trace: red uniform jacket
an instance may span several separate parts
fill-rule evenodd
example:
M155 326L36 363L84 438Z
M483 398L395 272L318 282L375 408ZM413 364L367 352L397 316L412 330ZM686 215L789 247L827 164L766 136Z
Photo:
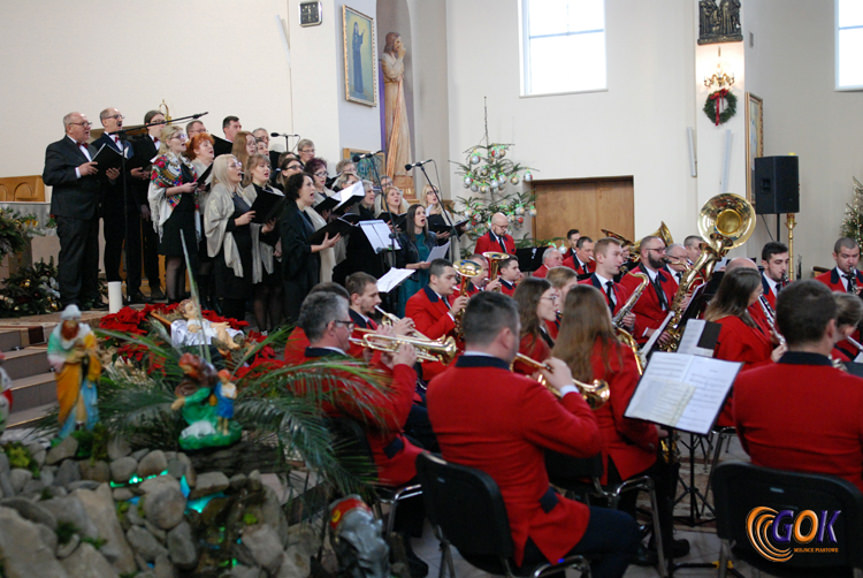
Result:
M289 335L285 348L284 361L290 365L297 365L305 362L305 351L310 343L302 327L296 326ZM350 356L360 360L364 359L364 348L357 344L351 343L348 352ZM351 337L362 339L362 334L355 330ZM353 319L353 312L349 310Z
M543 338L530 335L525 335L520 339L519 353L520 353L538 362L543 362L551 356L551 348ZM516 361L513 366L513 371L523 375L533 375L537 370L529 365Z
M500 278L501 284L501 292L505 295L512 297L514 294L516 287L516 283L510 283Z
M503 243L501 243L496 236L492 240L492 233L491 230L477 239L475 246L474 253L479 254L490 251L497 252L503 252L511 255L515 255L515 243L513 237L506 235L502 236Z
M831 367L829 359L816 353L787 352L778 363L757 368L739 375L735 383L735 423L742 445L755 464L780 469L835 475L852 482L863 492L863 380Z
M544 278L548 275L549 268L544 264L537 269L532 273L532 276L538 278Z
M775 312L776 306L776 295L774 294L770 284L762 272L762 284L763 294L766 299Z
M653 284L649 282L642 293L632 310L636 318L633 335L639 343L643 344L649 339L645 333L649 329L657 329L670 311L666 309L662 309L658 294ZM662 270L656 274L662 278L660 282L666 299L666 306L670 307L678 287L668 271ZM632 272L639 272L648 275L644 266L640 265L623 277L620 284L626 288L631 296L641 281L638 277L633 276Z
M619 283L615 283L612 288L616 301L612 314L616 314L624 304L629 297L631 293L630 291ZM605 289L601 284L599 278L598 279L594 273L589 278L578 282L581 284L588 284L592 285L601 291L606 299L606 303L610 305L609 300L606 294Z
M440 299L433 290L426 286L421 289L407 300L405 311L406 316L413 319L416 330L433 340L450 334L455 327L455 322L449 314L450 306L446 299Z
M544 462L544 448L579 457L589 457L601 451L600 436L595 416L579 394L572 392L559 401L535 380L509 372L504 360L485 356L462 356L455 365L432 381L427 392L427 405L431 422L441 448L444 459L484 471L494 479L500 488L506 508L515 549L515 562L521 566L526 541L530 537L548 560L557 561L574 547L583 537L589 518L589 509L585 504L562 497L550 488Z
M572 255L566 256L563 261L563 265L574 270L580 275L585 275L594 272L596 266L595 261L590 261L585 265L581 264L581 262L576 262L576 258Z
M412 406L416 380L416 372L407 365L397 365L391 370L382 365L377 365L383 374L391 379L388 392L384 393L370 387L361 390L348 384L351 380L356 381L355 377L340 379L336 375L333 380L335 391L333 403L325 402L322 407L329 416L349 416L363 423L376 466L379 480L382 484L394 486L404 484L416 476L415 459L423 450L413 444L403 435L402 430ZM310 361L324 357L340 357L339 353L332 350L309 347L305 352L304 361ZM361 398L364 405L376 408L374 412L369 411L358 402Z
M559 319L554 321L544 321L546 330L548 334L552 341L556 341L559 333L560 325Z
M737 316L727 316L717 321L722 325L713 358L731 361L744 362L741 373L750 368L769 363L773 347L769 335L762 330L748 326ZM733 388L717 420L717 426L733 426L733 417L734 391Z
M827 285L833 291L847 292L846 279L840 277L840 273L837 267L835 267L831 270L815 277L815 279ZM863 273L856 271L856 286L863 286Z
M609 456L614 463L623 481L643 472L653 465L657 458L658 434L655 425L644 421L623 417L640 378L634 355L631 349L616 342L612 342L607 354L603 356L601 337L594 346L591 358L593 378L605 380L609 384L610 396L609 402L594 411L598 421L602 438L603 470L602 484L607 483L608 462ZM609 363L609 370L605 369L604 358Z

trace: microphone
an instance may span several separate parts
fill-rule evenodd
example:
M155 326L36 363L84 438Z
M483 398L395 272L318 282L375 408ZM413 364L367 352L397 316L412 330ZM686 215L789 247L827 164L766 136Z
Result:
M361 160L375 157L378 153L379 154L385 151L381 150L373 153L366 153L357 155L353 155L352 159L355 163Z
M295 134L289 134L283 133L271 132L270 135L272 137L298 137L301 135Z
M416 162L411 164L406 164L405 166L405 170L411 170L411 169L416 167L420 167L430 162L432 162L432 159L428 159L428 160Z
M192 118L196 120L203 116L208 114L208 112L204 112L200 113L194 114L193 113Z

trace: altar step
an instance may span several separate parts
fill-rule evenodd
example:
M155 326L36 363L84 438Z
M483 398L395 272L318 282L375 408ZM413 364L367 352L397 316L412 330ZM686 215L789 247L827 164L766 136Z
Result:
M3 367L12 381L13 407L6 428L20 427L35 421L56 405L56 389L54 376L47 359L47 335L51 328L40 323L29 326L0 327L0 347L5 357Z

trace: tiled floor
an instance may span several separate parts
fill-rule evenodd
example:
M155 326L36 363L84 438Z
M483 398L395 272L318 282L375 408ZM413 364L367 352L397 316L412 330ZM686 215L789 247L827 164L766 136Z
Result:
M709 564L707 568L682 567L674 570L674 576L683 577L705 577L717 575L717 565L720 549L720 542L711 526L707 525L691 528L683 523L677 522L675 537L689 540L691 548L689 555L674 562L694 565ZM428 524L422 539L413 541L414 551L430 565L429 577L438 577L440 556L437 542ZM454 551L455 572L459 578L483 578L491 575L471 566ZM626 571L625 578L643 578L660 576L656 568L633 566ZM735 437L728 451L722 454L722 460L746 460L747 458ZM743 576L751 576L751 570L745 563L739 563L735 567ZM576 577L576 572L568 571L567 578ZM763 573L762 576L770 576Z

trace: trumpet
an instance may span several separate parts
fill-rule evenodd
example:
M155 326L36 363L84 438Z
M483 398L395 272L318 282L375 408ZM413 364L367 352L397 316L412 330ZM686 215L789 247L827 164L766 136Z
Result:
M393 325L401 321L401 318L395 315L384 310L376 305L375 310L379 312L382 316L383 324L388 325ZM413 328L409 333L416 338L428 341L432 341L432 340L417 330Z
M381 334L368 330L363 330L363 338L350 337L350 342L371 350L392 353L396 352L400 346L404 344L413 346L417 351L417 359L421 361L438 362L448 365L453 360L457 353L455 341L452 337L442 340L435 341L401 336L390 336Z
M595 379L590 384L573 379L573 383L578 389L583 398L592 409L597 409L603 406L610 398L610 392L608 384L603 380ZM548 363L539 362L521 353L517 353L514 361L520 362L537 370L544 369L548 371L552 371L551 367ZM555 389L550 388L542 375L538 381L546 387L555 395L559 397L559 392Z

